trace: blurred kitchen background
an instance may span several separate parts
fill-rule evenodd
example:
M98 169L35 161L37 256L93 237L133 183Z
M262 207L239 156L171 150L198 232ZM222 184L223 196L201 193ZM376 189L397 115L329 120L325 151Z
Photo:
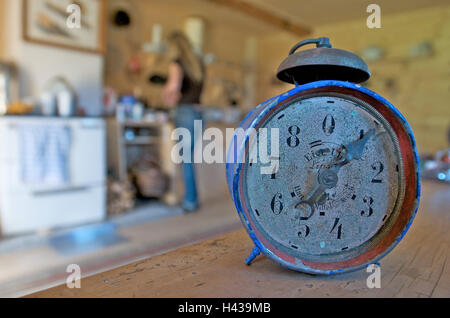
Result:
M363 57L372 71L372 79L364 85L390 100L405 116L414 130L421 158L422 176L434 182L449 183L450 95L450 5L447 0L377 0L382 10L381 29L369 29L366 25L368 1L348 0L293 1L288 0L80 0L0 0L0 296L17 296L65 282L67 264L79 263L85 276L225 233L242 227L227 193L223 164L201 165L197 168L201 207L197 213L186 214L178 207L182 191L179 168L170 161L172 116L161 100L161 92L168 72L167 37L172 31L184 31L206 64L207 76L202 98L202 105L207 127L235 128L244 115L261 102L292 87L276 80L275 71L295 43L306 38L325 36L330 38L334 47L352 51ZM81 6L82 17L81 29L71 29L67 24L66 7L73 2Z

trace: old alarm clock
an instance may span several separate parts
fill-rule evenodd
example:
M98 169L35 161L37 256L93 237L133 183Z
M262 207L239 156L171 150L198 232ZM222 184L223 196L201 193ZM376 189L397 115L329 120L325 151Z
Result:
M243 120L236 132L228 152L227 179L230 192L242 222L256 246L246 261L249 265L260 252L289 269L314 274L330 274L347 272L359 269L376 262L396 246L410 227L418 208L420 190L418 157L412 130L400 112L383 97L359 85L370 77L370 72L365 62L355 54L332 47L327 37L303 41L294 46L278 70L277 76L280 80L297 85L293 89L259 105ZM266 164L252 157L263 143L257 137L265 128L266 134L277 129L277 139L269 138L264 143L270 151L277 142L277 163L271 173L262 173ZM316 44L315 48L299 50L303 45ZM251 132L256 132L256 138L252 138Z

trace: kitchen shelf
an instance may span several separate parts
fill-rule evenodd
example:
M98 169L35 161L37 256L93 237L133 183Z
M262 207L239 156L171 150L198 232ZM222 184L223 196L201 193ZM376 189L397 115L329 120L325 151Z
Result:
M108 168L114 177L121 181L127 181L129 172L136 160L149 154L154 154L158 161L162 170L170 179L170 185L168 193L162 199L167 203L172 205L179 203L179 195L177 189L177 169L170 156L173 142L170 137L173 127L172 122L154 121L136 121L132 120L120 121L113 117L107 119L108 159ZM133 130L133 138L128 139L125 137L128 130Z
M144 121L146 120L141 121L127 120L128 121L119 122L117 123L124 127L131 128L159 128L161 125L161 123L156 121Z
M151 137L141 136L140 137L136 137L132 140L128 140L124 139L123 142L125 145L142 146L150 146L155 145L155 146L159 145L160 141L159 138L155 137Z

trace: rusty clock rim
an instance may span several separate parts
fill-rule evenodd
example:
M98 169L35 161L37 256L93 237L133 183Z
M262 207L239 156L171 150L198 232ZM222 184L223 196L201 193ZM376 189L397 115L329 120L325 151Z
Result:
M403 201L405 189L402 182L404 175L404 171L399 142L394 131L390 127L390 125L385 118L370 105L360 99L354 98L348 95L338 93L326 92L311 94L305 94L294 96L285 103L283 102L278 105L268 114L261 119L255 129L259 129L263 124L294 103L316 97L335 97L344 99L348 101L356 103L358 107L362 106L366 108L365 110L370 113L385 126L394 144L394 148L399 161L399 191L393 208L386 221L375 234L363 243L348 250L326 254L317 255L317 254L312 255L298 251L292 255L298 259L307 260L314 262L329 262L329 259L340 257L343 259L351 259L366 252L380 240L385 232L390 230L394 218L398 216L399 212L399 207ZM271 245L275 246L276 250L286 250L288 254L291 250L287 247L277 242L272 239L268 239ZM241 176L243 184L243 191L247 194L246 180L245 175L247 171L248 167L244 167L242 170L243 175ZM258 228L258 232L262 232L269 235L258 223L253 222L252 226ZM247 195L242 195L245 199L244 206L250 206ZM248 151L248 144L245 151ZM250 216L253 221L254 216Z
M249 223L244 223L247 230L256 244L263 244L261 250L269 257L292 269L306 272L323 274L333 272L345 272L355 270L381 258L396 246L409 228L417 211L418 203L418 196L414 198L410 198L412 191L407 191L402 205L400 214L395 223L397 231L392 231L382 238L382 243L385 243L380 248L378 243L377 247L352 259L342 262L330 262L326 263L314 262L302 262L303 267L296 263L296 258L280 251L272 247L258 231L259 236L254 230ZM330 88L341 93L343 92L364 100L369 99L369 105L374 106L373 102L378 106L377 111L381 107L385 115L383 115L386 119L390 118L389 123L392 127L392 119L396 126L395 132L398 136L399 131L402 135L402 141L399 140L401 151L401 157L406 167L405 172L415 171L412 175L410 172L407 179L405 176L405 188L410 189L413 187L418 195L420 188L418 180L418 168L415 147L413 137L409 135L410 128L404 120L404 119L392 105L377 94L365 89L377 97L371 96L368 92L363 92L361 87L353 84L337 81L324 81L311 84L322 83L321 85L300 91L293 94L275 106L272 110L263 116L268 116L277 109L283 105L302 95L320 92L325 92L329 93ZM234 198L240 201L242 193L240 188L239 191L234 193ZM234 179L239 175L241 178L242 169L236 169L234 173ZM244 164L240 163L235 167L238 168ZM239 177L239 186L243 180ZM407 169L410 165L414 169ZM245 204L245 202L239 202L239 204ZM323 83L327 83L330 85L324 85ZM386 239L389 239L386 245ZM270 245L271 249L267 248Z

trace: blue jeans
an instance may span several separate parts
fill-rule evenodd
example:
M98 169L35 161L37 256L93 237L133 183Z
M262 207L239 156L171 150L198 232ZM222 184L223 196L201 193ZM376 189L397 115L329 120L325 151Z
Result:
M175 113L175 126L178 128L183 128L187 129L190 133L191 137L190 143L191 151L191 162L182 164L184 188L185 190L184 200L183 204L195 209L198 205L198 196L196 184L194 165L194 158L195 141L196 143L194 132L194 120L202 120L202 115L200 111L196 109L194 105L181 105L176 108Z

